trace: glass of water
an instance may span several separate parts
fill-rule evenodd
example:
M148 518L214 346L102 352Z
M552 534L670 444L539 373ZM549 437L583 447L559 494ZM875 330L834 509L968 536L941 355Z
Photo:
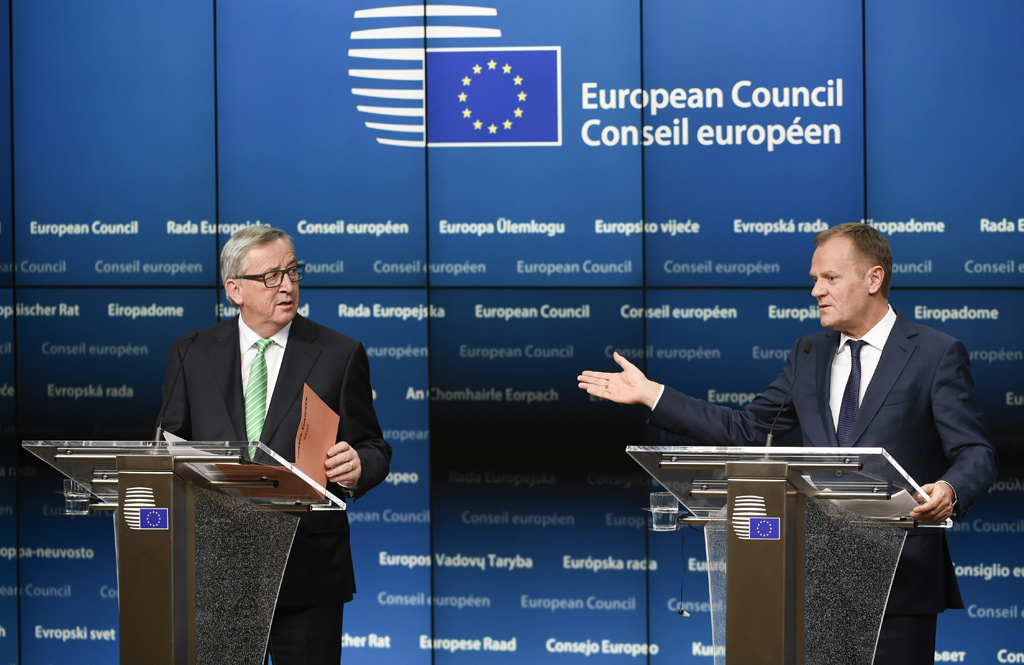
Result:
M670 492L652 492L650 495L650 509L652 516L653 530L658 531L669 531L678 529L678 523L679 505L677 500Z
M90 511L90 495L85 486L73 479L64 479L63 484L65 503L65 514L70 515L87 515Z

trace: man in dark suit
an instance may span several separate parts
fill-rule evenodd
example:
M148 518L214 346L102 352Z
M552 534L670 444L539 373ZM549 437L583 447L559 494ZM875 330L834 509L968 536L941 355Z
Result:
M294 443L301 416L303 385L308 384L340 417L337 435L324 463L334 492L357 498L383 481L389 472L391 447L385 442L373 408L367 355L361 343L298 315L299 286L305 268L297 262L292 241L284 232L264 225L242 229L229 240L221 254L221 269L228 298L238 307L241 315L201 330L185 356L190 334L174 341L163 390L167 405L163 429L187 440L260 441L290 461L294 461ZM347 515L343 510L302 513L282 583L271 631L269 649L275 665L312 664L336 665L340 661L343 608L355 591ZM168 394L183 355L186 363L172 394Z
M818 234L810 272L823 326L830 329L798 339L791 351L787 367L767 389L742 410L711 404L648 380L641 371L616 353L621 373L583 372L578 385L592 395L622 403L643 403L651 408L650 424L709 445L764 445L776 414L782 409L774 432L780 436L800 426L804 447L849 446L884 447L930 497L910 513L915 520L931 523L960 518L997 478L995 455L976 396L965 345L946 334L914 323L891 308L887 300L893 263L887 240L868 225L843 224ZM875 658L875 665L933 663L937 614L948 608L964 608L943 529L916 528L909 531L890 592ZM792 381L805 355L808 368ZM783 406L784 397L792 386L790 401Z

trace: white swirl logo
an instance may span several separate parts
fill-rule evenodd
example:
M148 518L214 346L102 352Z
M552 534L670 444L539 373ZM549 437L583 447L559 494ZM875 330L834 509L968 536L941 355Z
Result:
M147 508L156 508L155 496L152 488L142 487L131 487L126 489L124 504L122 508L125 521L132 530L141 530L140 510Z
M349 34L354 46L347 53L355 62L348 75L357 81L350 91L358 99L356 110L372 117L363 124L377 133L377 143L406 147L479 147L561 145L560 47L478 47L420 46L428 39L433 44L452 44L464 39L501 39L502 30L487 25L497 14L496 8L458 5L424 4L363 9L353 12L359 28ZM445 18L483 25L443 25Z
M744 495L736 497L732 512L732 526L735 534L741 539L750 540L750 518L767 517L767 513L764 498L756 495Z

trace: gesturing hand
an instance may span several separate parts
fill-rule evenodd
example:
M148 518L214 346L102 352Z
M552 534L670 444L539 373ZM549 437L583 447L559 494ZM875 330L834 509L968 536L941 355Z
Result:
M622 369L619 373L598 372L587 370L578 376L579 388L585 390L588 394L622 404L634 404L641 403L653 408L661 389L661 385L647 379L643 372L615 351L613 358Z

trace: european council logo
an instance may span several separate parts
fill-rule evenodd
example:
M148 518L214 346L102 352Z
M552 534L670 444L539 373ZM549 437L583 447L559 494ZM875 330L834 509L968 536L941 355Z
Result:
M368 83L352 88L352 94L365 103L357 104L357 111L368 115L365 126L379 134L376 139L381 144L411 147L561 146L561 50L559 46L466 48L442 46L419 49L412 45L429 40L433 45L451 40L501 38L501 30L480 25L443 25L447 17L457 17L462 22L482 22L497 15L496 8L429 4L377 8L355 11L355 19L368 19L367 28L351 32L352 41L368 40L367 48L351 48L349 56L368 66L349 69L349 76Z
M732 516L731 520L734 533L739 538L745 540L780 540L780 517L768 517L764 498L756 495L741 495L736 497L732 509Z
M125 490L125 498L122 510L125 521L131 529L136 530L152 529L157 530L168 530L168 508L156 508L154 489L146 487L130 487Z

